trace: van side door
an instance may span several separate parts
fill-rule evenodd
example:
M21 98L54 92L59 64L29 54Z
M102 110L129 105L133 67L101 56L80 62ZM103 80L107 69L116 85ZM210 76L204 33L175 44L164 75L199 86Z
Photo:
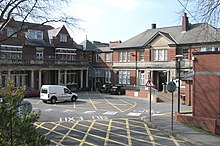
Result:
M72 96L71 92L68 88L64 88L64 96L65 100L71 100L71 96Z

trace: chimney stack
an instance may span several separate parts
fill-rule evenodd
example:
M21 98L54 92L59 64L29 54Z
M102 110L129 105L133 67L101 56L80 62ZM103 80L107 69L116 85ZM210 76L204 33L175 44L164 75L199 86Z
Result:
M182 17L182 32L186 32L188 30L189 24L189 23L188 19L187 14L185 11L184 14Z
M154 22L152 25L151 23L151 28L154 29L156 29L156 24Z

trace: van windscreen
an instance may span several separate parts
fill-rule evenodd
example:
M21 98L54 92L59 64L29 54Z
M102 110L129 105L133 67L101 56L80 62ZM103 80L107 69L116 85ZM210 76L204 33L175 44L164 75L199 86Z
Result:
M41 93L45 93L46 94L48 92L47 89L41 89Z

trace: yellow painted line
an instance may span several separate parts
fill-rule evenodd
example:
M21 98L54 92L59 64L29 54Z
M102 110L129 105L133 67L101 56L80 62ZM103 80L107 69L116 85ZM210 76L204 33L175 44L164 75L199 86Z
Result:
M122 99L119 99L122 101L126 103L127 104L132 105L134 105Z
M83 146L87 137L88 137L89 133L95 122L95 120L93 121L92 122L84 136L82 140L81 141L80 145L78 146Z
M123 112L123 111L112 103L108 100L105 98L104 98L108 103L118 110L118 111Z
M38 104L42 102L42 100L40 100L35 104Z
M111 129L112 119L110 119L109 122L108 128L106 134L105 143L104 141L104 146L108 146L107 145L109 138L110 131Z
M138 121L135 119L130 119L128 120L135 123L144 124L143 122L139 121Z
M67 135L67 137L73 140L80 142L83 140L80 139L76 139L78 138L71 137ZM62 136L64 136L64 134L54 130L53 132ZM43 126L41 126L39 125L40 128L50 131L50 129ZM89 145L94 146L94 144L88 142L84 142L84 143ZM69 129L70 128L62 125L60 125L60 127L64 127ZM83 133L82 131L81 133ZM56 142L55 141L55 143L56 143Z
M153 142L142 139L132 137L131 139L142 142L144 142L148 143L152 145L152 143ZM164 144L160 144L155 142L156 146L166 146Z
M89 98L89 99L95 110L97 110L96 106L95 105L92 101L90 97Z
M156 144L154 140L153 136L150 131L147 125L145 123L144 125L146 130L151 141L153 146L156 146Z
M131 136L130 132L128 119L126 117L126 125L127 133L128 145L131 146L132 146Z
M33 124L36 126L36 129L43 125L44 124L46 123L43 122L38 124L36 123Z
M58 146L63 146L65 145L59 144L59 143L55 141L50 139L51 143L52 142Z
M63 141L69 134L78 123L78 120L69 130L62 138L59 142L58 145L60 145Z
M56 125L51 129L50 129L48 133L45 134L46 136L56 129L60 124L58 123L59 124L52 123Z
M171 139L175 144L176 146L180 146L180 145L174 137L170 135Z

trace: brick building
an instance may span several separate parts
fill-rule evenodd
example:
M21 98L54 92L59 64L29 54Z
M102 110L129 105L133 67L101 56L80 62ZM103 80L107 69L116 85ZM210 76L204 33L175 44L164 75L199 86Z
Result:
M193 52L218 51L220 44L220 36L217 29L206 23L190 24L186 13L183 14L182 21L182 25L176 26L157 28L156 24L152 24L152 28L143 32L112 48L113 52L113 65L112 67L114 71L119 72L116 75L119 84L132 85L143 87L148 80L152 79L156 89L162 92L164 83L170 82L172 78L176 79L177 75L177 64L176 55L182 55L183 57L180 63L181 65L181 77L188 73L192 72L193 64L192 57L193 59Z
M194 72L193 81L193 112L192 116L179 115L177 116L177 120L185 123L190 123L202 128L215 134L220 134L220 89L220 52L218 51L210 52L197 52L193 53L194 57L194 63L193 68Z
M16 21L12 18L6 25L0 35L0 43L1 47L0 54L0 85L5 88L7 79L14 80L16 87L23 85L29 86L38 89L44 84L61 84L67 86L73 90L83 88L87 88L89 85L89 80L88 76L90 68L88 64L93 61L89 58L91 57L93 52L89 52L85 51L82 47L75 43L68 33L67 29L63 26L59 28L54 28L50 26L31 23L23 23Z

